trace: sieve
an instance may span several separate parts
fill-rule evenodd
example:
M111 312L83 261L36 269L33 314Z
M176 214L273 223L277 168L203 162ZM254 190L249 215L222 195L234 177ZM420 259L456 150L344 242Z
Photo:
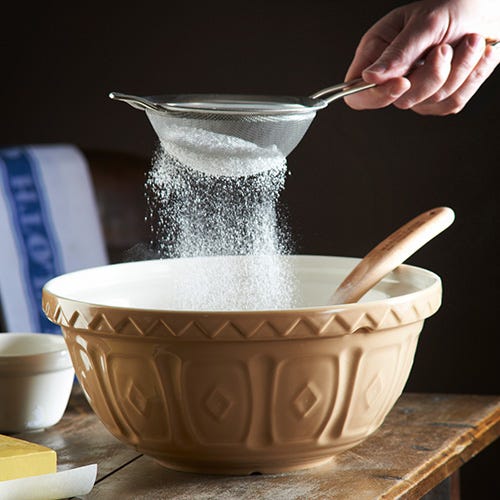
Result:
M209 174L234 176L255 174L281 163L297 146L307 131L317 112L336 100L376 86L358 78L322 89L307 97L227 94L188 94L148 96L144 97L115 92L109 94L110 98L126 102L135 108L145 111L155 131L166 150L184 164ZM486 45L496 46L500 41L487 38ZM414 68L425 63L423 58L415 63Z
M234 175L250 175L272 167L273 161L282 162L296 147L308 129L317 112L336 100L375 86L359 78L322 89L307 97L227 94L195 94L161 95L144 97L114 92L109 93L110 98L125 102L135 108L145 111L154 129L165 148L184 164L211 174ZM221 158L229 158L233 161L219 162Z

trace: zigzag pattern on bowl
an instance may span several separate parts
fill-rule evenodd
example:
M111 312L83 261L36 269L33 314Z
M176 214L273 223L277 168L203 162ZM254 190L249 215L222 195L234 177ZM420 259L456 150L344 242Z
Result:
M231 312L180 312L137 309L137 313L130 309L82 304L54 296L44 290L43 297L43 309L49 319L60 326L84 330L92 333L159 338L171 337L175 338L205 340L256 340L276 338L296 338L329 337L391 328L426 319L439 309L441 302L441 287L432 287L411 300L390 304L386 302L362 303L349 306L307 310Z

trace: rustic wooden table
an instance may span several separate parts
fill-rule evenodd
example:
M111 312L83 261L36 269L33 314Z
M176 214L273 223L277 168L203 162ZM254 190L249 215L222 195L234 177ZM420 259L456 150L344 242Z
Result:
M389 414L381 428L370 438L358 446L339 455L327 465L304 471L282 474L245 476L213 476L177 472L166 469L115 439L104 427L93 413L79 390L75 390L65 415L59 424L45 431L18 435L18 437L51 447L58 453L58 471L93 463L98 463L97 481L88 499L234 499L326 499L419 498L452 474L462 465L496 439L500 433L500 396L449 395L404 393Z

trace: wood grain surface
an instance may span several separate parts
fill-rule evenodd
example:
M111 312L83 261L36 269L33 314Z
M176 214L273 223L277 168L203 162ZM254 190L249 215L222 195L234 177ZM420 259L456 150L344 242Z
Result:
M500 396L422 394L404 393L389 414L381 428L371 437L356 447L340 454L326 465L312 469L292 473L244 476L218 476L184 473L169 470L121 443L108 432L92 412L79 389L75 389L64 417L59 424L47 430L34 433L19 434L18 437L54 448L58 455L58 469L62 470L92 463L98 463L97 482L87 499L154 499L158 498L193 499L245 499L268 498L279 500L337 498L335 499L419 498L441 482L500 435Z

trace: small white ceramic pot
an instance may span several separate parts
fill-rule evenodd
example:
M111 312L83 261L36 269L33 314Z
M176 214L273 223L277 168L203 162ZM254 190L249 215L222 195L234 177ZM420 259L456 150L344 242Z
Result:
M74 372L69 354L64 339L61 335L34 333L0 333L0 433L11 433L41 429L54 425L61 419L67 406L74 379Z

